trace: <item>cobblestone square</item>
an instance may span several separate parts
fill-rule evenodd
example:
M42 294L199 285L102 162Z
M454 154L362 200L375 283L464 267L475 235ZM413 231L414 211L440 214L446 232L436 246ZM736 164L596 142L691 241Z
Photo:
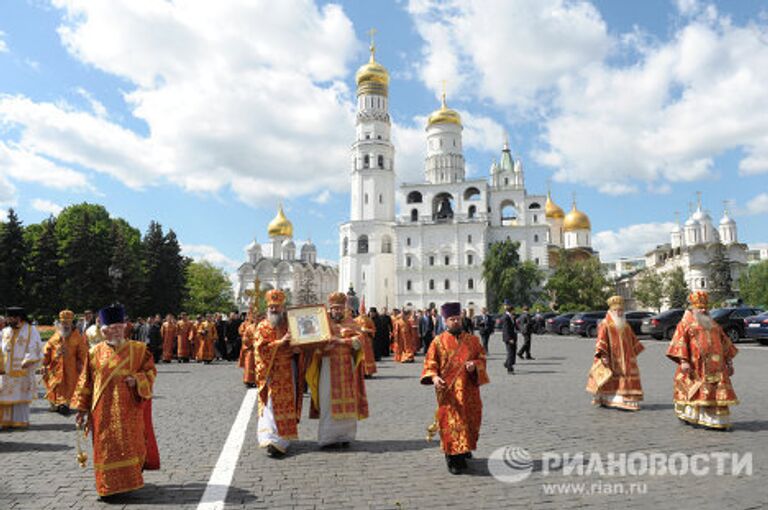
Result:
M533 346L534 361L518 361L515 375L508 375L502 365L504 349L498 334L491 341L489 364L491 383L482 389L484 412L479 447L470 463L471 473L459 476L449 475L437 440L427 443L424 434L436 407L432 388L418 385L421 356L415 364L379 363L379 372L367 385L372 417L358 424L358 440L346 451L320 451L316 445L316 422L304 418L300 425L300 441L292 445L290 456L279 461L268 458L256 445L257 417L254 409L226 501L226 508L367 508L385 509L442 508L667 508L674 504L682 508L764 508L768 503L768 489L764 482L768 469L768 397L765 390L768 348L746 343L739 344L734 385L742 404L732 408L733 432L704 431L681 424L672 414L671 381L674 365L663 356L667 343L643 339L646 349L639 359L646 401L638 414L592 407L584 388L594 340L571 337L535 336ZM76 464L74 419L48 412L44 400L34 402L30 430L0 433L0 508L18 509L67 508L197 508L246 391L240 381L241 371L233 364L160 364L153 411L162 464L160 471L145 473L145 488L109 504L96 501L91 464L83 471ZM714 462L708 474L654 475L569 474L547 461L549 454L579 454L598 454L605 460L609 454L710 454L714 452L752 456L752 473L717 475ZM532 474L517 483L503 483L490 474L487 459L495 450L507 446L525 448L532 458Z

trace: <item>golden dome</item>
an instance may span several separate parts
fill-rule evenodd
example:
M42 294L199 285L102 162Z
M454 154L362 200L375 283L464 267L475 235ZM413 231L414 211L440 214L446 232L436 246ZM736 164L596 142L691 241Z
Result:
M458 112L447 107L445 94L443 91L441 108L433 112L428 118L427 127L430 127L435 124L446 123L452 123L462 127L461 118Z
M282 206L280 204L278 212L274 219L268 224L268 235L271 237L278 237L278 236L291 238L293 234L293 228L292 224L285 215Z
M574 200L572 209L565 217L563 225L564 231L591 230L591 224L587 215L576 208L576 204Z
M361 66L356 73L357 95L377 95L388 96L389 74L385 67L375 61L375 46L372 41L370 47L370 57L369 62Z
M545 210L546 218L551 219L563 219L565 216L563 209L556 204L551 198L551 193L548 192L547 198L545 206Z

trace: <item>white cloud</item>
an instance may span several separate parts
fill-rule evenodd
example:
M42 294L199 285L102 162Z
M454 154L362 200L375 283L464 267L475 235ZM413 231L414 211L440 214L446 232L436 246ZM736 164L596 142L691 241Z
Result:
M214 192L228 185L244 202L347 189L348 143L354 136L354 107L346 78L349 64L362 48L355 37L351 23L338 5L317 6L312 0L257 2L241 1L156 3L121 0L105 3L76 0L53 0L65 15L59 33L66 50L84 63L128 81L134 86L124 97L134 117L146 123L148 135L140 135L104 118L107 111L90 101L91 112L74 110L51 103L38 103L21 96L0 98L0 121L19 127L21 148L40 156L105 173L135 189L168 181L191 191ZM328 126L348 126L348 130L332 129Z
M213 246L200 244L181 244L181 251L183 255L191 258L196 261L206 261L229 272L235 271L242 263L230 258Z
M746 206L743 211L740 211L745 215L751 215L768 214L768 193L760 193L747 202Z
M37 198L32 200L31 205L36 210L56 216L63 210L62 206L51 201Z
M641 257L657 246L670 241L670 233L676 224L670 222L663 223L652 223L632 225L620 228L616 231L610 230L598 232L593 235L593 246L600 254L601 260L606 261L617 260L621 258Z
M6 34L1 29L0 32L0 53L9 52L9 49L4 39Z
M92 94L85 89L81 87L77 88L77 93L81 96L87 101L90 106L93 113L98 117L102 118L107 117L107 110L105 106L101 102L94 98Z
M35 183L47 187L61 190L82 191L94 189L88 180L86 175L71 169L63 167L37 154L33 150L11 142L7 143L0 141L0 175L16 180ZM2 115L4 100L0 97L0 115Z
M446 85L449 92L459 91L489 99L501 105L530 106L537 95L555 85L562 75L576 71L606 54L612 43L607 34L606 25L593 5L587 1L545 0L411 0L407 6L419 33L424 40L423 62L418 66L424 83L437 93L440 89L442 80L448 80Z
M326 190L321 191L318 195L311 199L314 202L320 204L326 204L330 201L331 195L330 191L326 189Z

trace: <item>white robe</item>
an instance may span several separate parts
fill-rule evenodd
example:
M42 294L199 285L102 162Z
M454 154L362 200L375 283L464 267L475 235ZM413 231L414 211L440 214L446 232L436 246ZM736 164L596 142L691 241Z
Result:
M35 372L43 357L43 345L39 334L36 328L26 322L17 330L8 327L3 330L0 345L3 361L4 375L0 375L0 426L15 427L24 427L29 425L29 405L36 397L36 390L37 384ZM21 368L24 362L33 362L26 368Z
M258 426L257 437L260 447L265 448L270 445L273 446L283 453L285 453L290 445L290 440L283 438L279 435L273 412L273 405L270 393L266 406L262 409L261 414L258 420ZM295 360L291 361L294 394L296 391L296 379L297 369ZM267 386L271 383L268 379Z
M343 442L350 442L354 440L356 435L357 422L357 418L341 419L333 419L331 411L331 383L330 362L324 357L321 366L318 392L319 394L319 405L318 444L321 446ZM351 356L348 363L354 363Z

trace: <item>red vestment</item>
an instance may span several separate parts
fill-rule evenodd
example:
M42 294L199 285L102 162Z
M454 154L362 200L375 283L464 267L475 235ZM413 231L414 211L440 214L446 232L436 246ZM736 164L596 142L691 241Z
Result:
M620 331L609 312L599 326L594 357L598 363L600 358L604 356L608 358L612 376L598 388L594 375L590 372L586 390L595 395L605 405L622 408L628 405L631 409L636 409L636 403L643 400L643 393L637 361L637 355L645 349L637 338L628 322Z
M408 320L400 316L401 317L394 321L393 328L394 360L400 362L409 362L414 360L415 352L415 342L413 338L413 330Z
M198 343L198 347L196 353L196 359L199 361L212 361L215 356L214 344L218 337L215 325L213 322L203 321L196 329L196 335L195 337Z
M191 339L194 327L194 325L189 321L183 319L177 322L177 357L181 359L189 359L191 355L190 351L191 347Z
M43 366L45 370L43 380L47 391L46 397L52 405L68 405L73 395L83 368L86 364L89 350L87 342L76 328L66 339L62 339L61 334L57 331L46 343L44 349Z
M377 372L373 347L373 339L376 329L372 320L366 314L361 314L354 320L362 333L360 339L363 344L365 371L365 375L371 375Z
M171 361L173 357L174 344L177 334L177 326L175 322L165 321L161 327L161 332L163 352L162 357L163 361Z
M432 378L439 375L447 385L443 390L436 390L438 406L436 417L440 432L442 450L448 455L462 454L476 449L482 417L482 403L480 395L480 386L489 382L486 366L486 356L479 339L475 336L465 332L460 333L458 338L447 331L437 336L431 343L424 361L421 383L426 385L433 384ZM471 360L476 367L473 373L468 372L464 364Z
M106 342L99 343L91 351L71 403L73 408L90 413L90 431L93 437L93 460L97 491L100 497L135 490L143 486L142 470L159 467L159 457L151 425L151 409L149 402L156 373L152 355L143 343L135 341L126 341L116 348ZM134 388L129 387L125 381L129 375L137 381Z
M303 391L303 359L301 354L294 354L290 345L281 345L280 340L287 331L285 327L274 329L267 319L263 319L255 328L255 378L258 389L259 416L261 416L271 396L272 404L272 412L279 436L284 439L298 439L298 424L301 414ZM295 359L296 365L295 383L294 384L293 363Z
M238 366L243 369L243 382L246 384L256 384L255 361L255 336L256 332L255 327L251 322L247 321L240 325L239 332L242 340L240 353L238 362Z

